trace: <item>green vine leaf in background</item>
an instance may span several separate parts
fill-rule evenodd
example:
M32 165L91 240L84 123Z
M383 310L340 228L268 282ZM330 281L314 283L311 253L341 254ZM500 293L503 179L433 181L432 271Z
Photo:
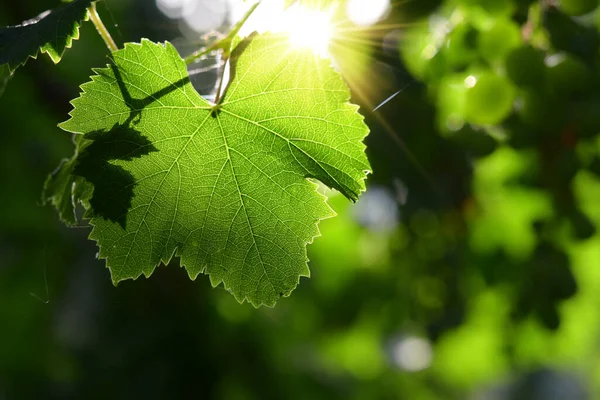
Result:
M23 65L31 57L36 59L39 52L46 53L55 64L60 61L66 48L70 48L73 40L79 38L79 27L82 21L86 20L88 15L87 9L91 4L92 0L77 0L55 9L46 11L31 20L25 21L20 25L0 28L0 67L5 63L10 71L14 71L19 65ZM2 78L0 73L0 89L2 85Z
M71 178L58 171L54 176L63 194L57 197L63 210L69 210L75 200L83 200L93 229L90 238L98 242L100 258L106 259L114 283L151 274L161 262L167 264L175 254L193 280L201 273L209 274L213 287L221 283L240 301L246 299L254 305L274 305L278 298L289 295L296 286L300 276L309 276L305 246L319 235L318 221L335 215L309 177L338 190L354 201L365 188L364 181L369 168L362 141L369 131L356 107L348 102L351 94L330 62L304 50L290 48L288 41L280 36L269 34L247 38L231 54L230 81L219 105L212 104L200 97L189 81L185 63L170 42L163 45L144 40L113 53L113 65L96 70L91 82L82 85L83 94L74 101L70 119L60 126L67 131L83 135L86 143L75 160L63 164ZM88 192L66 204L64 192L73 194L71 184L81 178L93 185L93 195Z
M59 166L45 181L42 194L42 203L47 204L52 204L57 210L61 221L66 225L71 227L79 224L76 215L76 203L80 202L89 209L89 200L92 196L93 188L86 180L81 177L74 174L74 169L78 162L78 154L86 148L92 142L86 139L81 135L74 135L74 145L75 149L74 154L70 159L63 159Z

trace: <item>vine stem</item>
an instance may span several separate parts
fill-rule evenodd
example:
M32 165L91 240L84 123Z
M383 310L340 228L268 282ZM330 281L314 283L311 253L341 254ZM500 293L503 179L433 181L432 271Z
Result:
M205 49L201 49L193 53L184 59L187 65L191 64L203 56L213 51L220 50L224 50L224 55L223 60L226 62L229 56L231 43L240 30L241 28L250 17L260 3L260 1L258 1L249 8L242 18L232 29L225 38L218 41Z
M221 97L224 79L225 71L227 67L227 65L228 59L224 59L221 66L219 73L219 79L216 91L214 102L215 107L218 107L221 101Z
M94 3L93 1L88 9L90 15L90 19L96 28L100 36L101 36L110 52L113 52L119 50L115 43L110 34L97 13L95 1Z

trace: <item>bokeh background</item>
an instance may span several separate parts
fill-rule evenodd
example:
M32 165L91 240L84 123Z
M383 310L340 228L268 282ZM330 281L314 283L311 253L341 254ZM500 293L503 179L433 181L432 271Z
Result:
M577 400L600 398L600 158L600 11L597 0L342 0L333 16L335 30L329 49L372 131L366 141L373 170L366 193L355 205L333 191L327 194L339 217L321 222L322 235L308 248L312 276L273 309L238 304L222 287L213 289L205 275L192 282L178 265L160 266L151 278L124 282L115 288L103 263L95 259L96 246L86 239L90 228L64 228L52 207L43 205L42 188L46 176L72 151L71 137L55 126L66 119L79 85L88 80L91 68L106 65L106 48L90 23L83 24L80 38L57 67L44 55L16 71L0 100L0 399L317 399L368 399ZM173 41L184 55L209 40L205 32L225 32L249 4L235 0L108 0L98 3L99 12L118 44L143 38ZM0 26L16 24L60 4L58 0L19 0L0 3ZM216 77L214 56L190 67L191 78L200 92L209 96Z

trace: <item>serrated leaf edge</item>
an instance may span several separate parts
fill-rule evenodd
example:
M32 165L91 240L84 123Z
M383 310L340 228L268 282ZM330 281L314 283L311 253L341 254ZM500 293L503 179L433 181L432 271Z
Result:
M256 308L262 306L273 307L276 303L253 302L247 295L237 296L222 279L215 281L207 271L205 266L193 276L181 262L180 245L176 246L168 259L162 260L136 275L123 278L115 278L112 268L108 263L108 256L103 255L103 247L94 235L96 228L91 218L83 217L90 222L92 229L88 238L96 243L98 249L97 258L105 261L106 267L109 271L114 287L121 282L129 280L135 281L142 276L149 278L160 265L166 266L172 261L173 257L180 257L179 266L185 269L190 279L195 281L200 274L208 275L212 287L215 288L222 284L224 289L230 292L241 305L246 301ZM305 177L314 187L314 191L318 197L328 208L331 213L314 221L316 232L311 238L303 243L303 247L305 263L305 271L300 273L295 284L287 293L283 293L280 297L288 297L297 287L300 283L301 278L310 276L308 252L307 246L313 243L316 238L322 236L319 225L321 221L338 216L329 203L327 196L318 191L318 184ZM69 129L67 125L73 118L72 114L75 110L77 101L83 94L87 93L86 87L93 83L101 74L97 73L106 67L111 68L109 63L105 67L91 69L95 74L90 76L90 80L79 86L81 90L78 97L69 102L74 107L68 114L70 118L58 125L63 130L76 134L84 133ZM123 51L130 47L139 48L145 45L161 46L170 51L174 51L178 54L176 49L169 41L161 42L155 42L143 37L140 42L128 42L124 44L124 48L118 51ZM338 77L348 92L348 98L342 103L344 107L352 108L359 116L360 121L364 123L365 117L359 113L359 106L350 102L350 89L330 62L327 67L335 71ZM366 191L365 181L372 170L365 169L360 179L361 186L357 194L357 198ZM363 141L370 132L368 128L361 143L363 152L367 148ZM353 198L348 199L355 202Z
M62 59L67 49L71 49L74 41L79 40L80 36L80 32L79 31L83 22L89 21L89 11L86 11L84 18L80 21L75 21L75 33L72 35L68 35L64 50L59 54L55 58L51 53L46 50L41 49L44 46L38 46L36 52L33 54L31 54L21 62L17 63L13 68L10 63L5 63L8 67L10 73L14 73L18 68L25 65L29 59L33 59L37 60L39 54L47 54L48 56L55 65L59 63ZM6 28L24 26L24 24L13 26L9 26ZM52 10L48 10L39 15L50 12Z

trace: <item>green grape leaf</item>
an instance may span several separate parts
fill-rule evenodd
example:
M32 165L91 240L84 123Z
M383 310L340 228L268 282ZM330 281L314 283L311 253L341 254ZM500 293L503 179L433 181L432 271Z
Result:
M73 139L75 150L73 157L69 159L63 159L58 167L53 173L49 175L44 183L42 195L42 204L51 204L57 209L60 218L63 223L68 226L75 226L79 224L76 215L76 203L80 202L89 209L89 200L92 196L93 190L93 186L82 177L75 174L75 169L78 164L78 156L81 151L85 152L87 147L93 142L86 139L81 135L74 135Z
M201 273L209 274L213 287L221 283L240 301L248 300L254 305L274 305L277 299L290 294L302 276L309 276L305 246L319 235L318 222L335 214L318 191L315 179L337 190L354 201L365 188L364 181L369 168L362 141L369 132L356 106L349 103L349 91L331 63L304 49L293 49L285 37L268 34L248 37L235 48L231 56L230 79L221 104L217 107L200 97L191 84L183 61L170 43L156 44L145 39L139 44L131 43L112 55L113 65L96 70L91 82L82 85L83 94L72 102L71 118L59 126L67 131L80 134L92 142L79 155L72 172L94 185L87 215L94 228L89 236L99 244L99 258L106 259L114 283L144 275L148 277L161 262L167 265L175 254L193 280Z
M79 39L79 27L82 21L88 18L87 9L93 0L77 0L52 10L49 10L28 21L24 21L21 25L0 28L0 65L7 64L10 70L14 71L19 65L23 65L31 57L35 59L40 51L47 54L55 64L59 62L66 48L70 48L74 39Z

